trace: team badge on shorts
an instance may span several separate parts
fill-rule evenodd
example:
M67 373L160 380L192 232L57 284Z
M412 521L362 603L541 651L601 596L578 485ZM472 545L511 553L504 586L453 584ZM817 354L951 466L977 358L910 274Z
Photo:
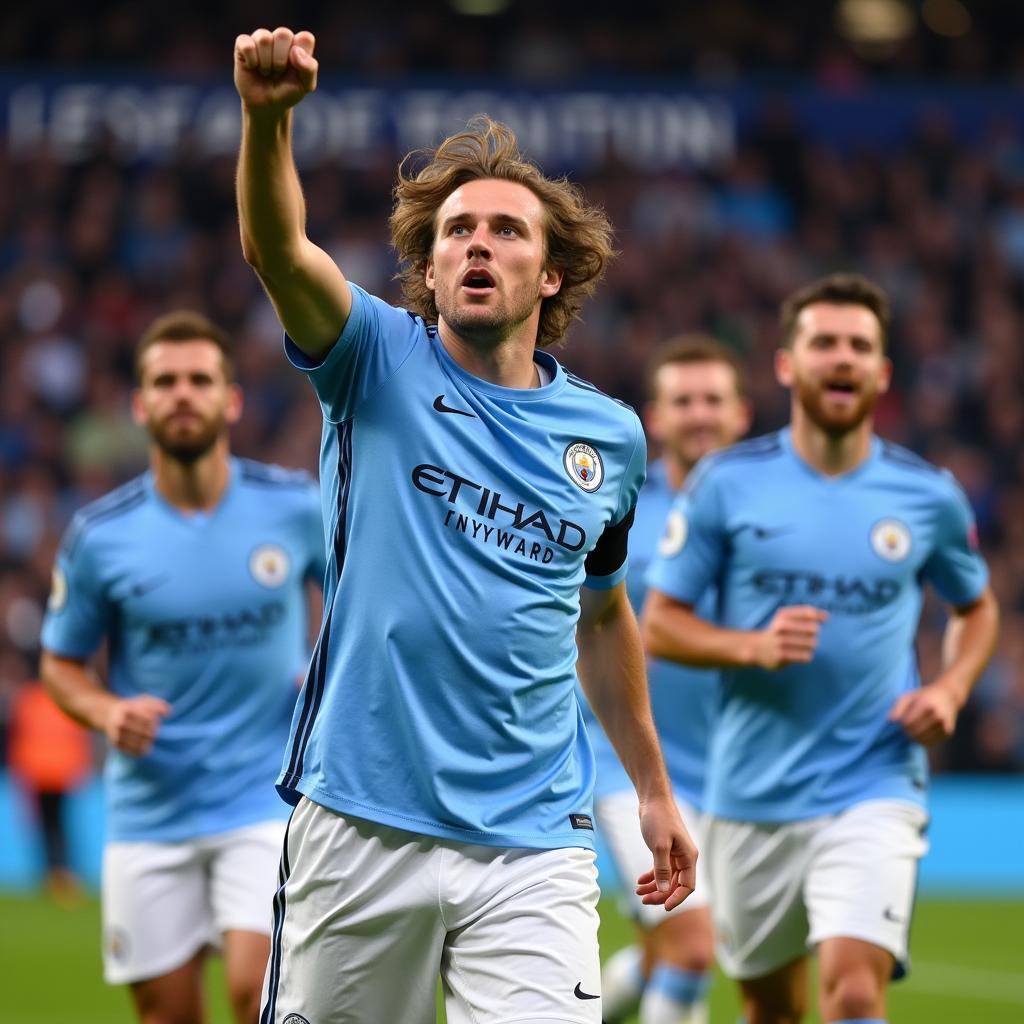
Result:
M594 447L582 441L576 441L566 447L563 457L563 464L569 478L578 486L586 492L595 492L601 485L604 478L603 462L599 453Z
M870 537L873 550L883 559L890 562L898 562L904 560L910 552L912 544L910 531L905 524L895 519L885 519L880 521L872 528Z
M668 516L663 534L658 545L658 554L666 558L672 557L680 552L685 544L688 533L688 524L684 515L679 509L673 509Z
M306 1017L296 1013L290 1013L284 1019L283 1024L311 1024Z
M116 927L111 927L107 933L107 949L112 959L119 961L125 957L128 951L128 939L127 934L123 929Z
M49 610L53 612L59 612L66 604L68 593L67 579L63 570L59 565L55 565L52 572L51 583L51 589L47 604Z
M275 544L264 544L257 548L252 554L249 561L250 572L255 580L264 587L271 588L280 587L288 577L290 562L288 555L283 548Z

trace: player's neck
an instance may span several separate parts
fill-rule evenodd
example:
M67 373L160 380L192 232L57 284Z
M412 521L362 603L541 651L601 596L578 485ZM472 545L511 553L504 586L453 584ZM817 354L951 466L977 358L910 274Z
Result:
M692 465L677 458L666 452L663 458L663 463L667 481L671 490L676 493L681 490L691 469Z
M525 329L492 344L484 343L475 343L475 339L468 339L440 320L438 326L438 334L447 352L458 365L468 373L489 383L508 388L521 389L534 388L540 386L540 378L533 358L535 346L536 329Z
M151 462L156 490L169 504L186 513L192 512L209 511L216 507L228 486L230 475L227 440L219 440L209 451L194 461L184 462L157 448L152 449Z
M838 476L854 470L868 458L871 452L872 422L869 417L854 429L839 435L830 434L824 431L799 410L795 408L792 423L792 439L795 452L812 468L825 476Z

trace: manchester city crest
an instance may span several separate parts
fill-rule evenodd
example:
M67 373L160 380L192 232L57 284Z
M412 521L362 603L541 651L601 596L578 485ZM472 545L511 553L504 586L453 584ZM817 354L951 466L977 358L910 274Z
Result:
M563 464L569 478L584 491L595 492L601 485L604 478L603 462L599 453L593 446L582 441L575 441L564 450Z
M895 519L883 519L873 526L870 537L873 550L883 559L890 562L896 562L904 560L910 552L912 544L910 531L904 523Z
M274 544L264 544L257 548L252 554L249 561L250 572L255 580L264 587L271 588L276 588L282 585L288 577L290 562L288 554L281 546Z

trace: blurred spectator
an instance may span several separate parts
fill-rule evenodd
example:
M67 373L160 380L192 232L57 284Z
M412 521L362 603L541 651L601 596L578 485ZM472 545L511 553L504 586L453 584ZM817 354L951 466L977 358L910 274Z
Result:
M69 865L65 818L65 799L68 793L84 782L92 768L91 746L87 732L61 712L49 697L41 683L33 680L20 686L14 696L8 735L10 769L26 793L41 830L45 853L46 887L55 900L66 905L74 904L81 885Z

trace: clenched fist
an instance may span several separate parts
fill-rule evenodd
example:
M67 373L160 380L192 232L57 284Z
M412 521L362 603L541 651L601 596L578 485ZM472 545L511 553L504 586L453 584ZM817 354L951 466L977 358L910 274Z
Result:
M285 27L279 27L272 32L264 28L237 37L234 52L234 82L244 105L249 111L282 112L297 104L316 87L318 63L313 56L315 38L311 32L303 31L296 33Z

